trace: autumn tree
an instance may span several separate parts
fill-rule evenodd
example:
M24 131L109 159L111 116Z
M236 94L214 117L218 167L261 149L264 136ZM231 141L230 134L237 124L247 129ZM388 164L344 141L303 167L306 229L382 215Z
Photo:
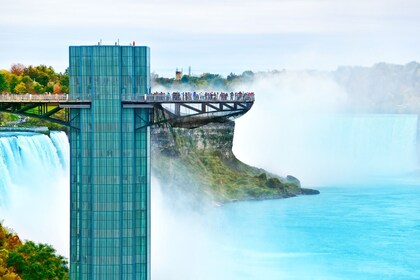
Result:
M0 221L0 279L5 280L20 280L21 278L15 272L15 268L8 266L8 260L10 251L11 251L22 245L18 236L4 227Z
M23 94L28 92L28 91L24 82L20 82L19 84L15 86L14 91L16 93Z
M56 94L60 94L62 93L62 89L60 85L61 84L54 84L53 89L53 93Z
M25 66L23 64L19 63L15 64L12 64L10 71L13 74L18 76L22 76L24 73Z
M26 280L36 280L43 279L47 280L64 279L69 279L68 273L67 262L64 257L55 255L55 250L50 245L42 244L36 244L30 241L28 241L16 250L9 253L8 262L8 267L15 267L16 273Z

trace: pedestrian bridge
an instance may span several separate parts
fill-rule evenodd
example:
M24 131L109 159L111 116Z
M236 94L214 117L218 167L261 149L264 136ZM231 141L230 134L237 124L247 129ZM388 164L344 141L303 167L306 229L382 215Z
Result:
M121 95L121 104L122 108L150 108L153 113L152 121L149 125L169 124L174 127L194 128L212 122L224 122L238 117L246 113L253 105L255 98L253 93L248 93L238 92L234 93L212 92L199 93L183 92L173 92L169 93L159 93L139 95ZM69 109L75 108L89 108L94 105L89 95L84 95L72 94L73 98L71 100L68 94L4 94L0 95L0 112L4 112L37 118L68 126L70 125L69 114ZM84 96L83 100L76 96Z

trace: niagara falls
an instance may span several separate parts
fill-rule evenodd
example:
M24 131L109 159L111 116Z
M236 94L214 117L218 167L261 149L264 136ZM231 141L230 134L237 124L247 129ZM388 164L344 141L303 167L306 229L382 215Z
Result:
M104 0L38 1L19 0L2 2L0 15L0 280L398 280L420 280L420 19L420 0L360 0L350 1L316 0L283 1L273 0L177 0Z
M216 207L212 206L198 207L186 192L190 187L174 195L162 181L154 176L152 183L152 271L155 279L170 279L174 274L183 279L379 279L416 279L419 273L417 262L419 255L419 219L420 207L417 202L420 193L418 167L418 117L414 114L349 113L342 105L342 95L331 80L314 80L310 78L304 88L298 88L301 97L292 96L286 89L276 87L276 80L266 80L255 83L256 90L264 81L266 95L262 95L249 114L237 120L233 149L237 157L246 162L279 174L292 174L300 179L304 186L320 190L318 196L300 196L288 199L229 203ZM65 132L51 132L49 136L35 133L3 132L0 137L1 169L1 213L5 225L12 226L24 238L52 244L61 255L68 256L69 142ZM311 88L323 83L324 93L313 97ZM277 100L284 110L276 111ZM317 103L307 102L316 98Z

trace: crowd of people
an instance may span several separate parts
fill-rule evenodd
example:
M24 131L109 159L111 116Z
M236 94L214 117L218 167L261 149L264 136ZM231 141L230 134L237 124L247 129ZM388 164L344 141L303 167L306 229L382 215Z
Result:
M253 92L243 92L238 92L155 92L149 95L142 95L143 100L156 101L254 101L255 96ZM56 94L46 93L44 94L0 94L0 100L66 100L70 99L68 94Z
M155 92L152 94L156 99L169 101L209 101L213 100L218 101L254 101L254 92L239 92Z

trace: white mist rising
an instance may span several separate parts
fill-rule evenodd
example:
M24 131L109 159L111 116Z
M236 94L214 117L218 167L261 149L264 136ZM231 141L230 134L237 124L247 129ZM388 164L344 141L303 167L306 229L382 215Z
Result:
M415 144L417 117L412 115L343 115L346 110L346 92L326 75L315 73L300 73L294 72L259 77L250 85L242 85L238 90L254 91L257 99L252 109L244 116L237 120L234 143L235 154L246 163L261 167L278 174L290 174L300 178L304 186L327 184L343 181L352 182L365 176L380 175L405 172L415 168ZM154 280L166 280L257 279L244 277L244 267L248 274L263 277L261 269L254 268L255 255L260 256L259 252L248 252L241 248L230 247L235 239L241 240L241 236L226 235L226 229L219 224L219 215L224 211L195 211L187 199L170 197L165 192L166 184L152 180L152 276ZM1 218L23 238L51 244L63 255L68 256L69 244L69 192L68 163L64 169L59 166L62 162L58 152L54 158L48 150L54 151L53 147L68 154L68 142L53 138L48 147L42 145L37 148L14 152L17 161L0 159L0 191L4 199L0 210ZM3 152L10 154L12 146ZM248 230L258 227L249 224ZM248 215L256 215L254 208ZM280 252L282 258L288 255ZM26 163L19 161L26 158ZM273 279L268 276L264 279Z
M218 222L217 214L211 210L197 209L192 205L196 204L190 200L188 194L168 195L165 189L171 187L164 183L152 177L152 202L151 206L152 220L151 226L152 260L152 278L156 280L175 280L182 279L189 280L236 279L232 266L235 261L229 258L226 252L226 241L223 233L223 229L218 226Z
M251 90L256 92L256 101L252 109L244 116L237 120L234 143L234 151L238 158L249 164L264 168L275 173L285 175L289 174L298 177L306 187L342 183L355 183L377 177L394 175L409 172L416 168L415 149L417 122L417 115L399 115L349 114L345 112L356 109L347 107L347 92L328 76L314 72L284 72L282 73L258 77L251 86Z
M2 198L0 206L0 219L3 220L5 226L9 227L16 231L23 240L32 240L53 245L59 254L68 256L69 252L69 181L68 164L68 142L65 133L52 133L51 138L43 135L22 134L18 136L0 138L0 175L4 180L0 180L0 194Z
M0 205L0 218L6 226L12 228L22 239L51 244L59 254L69 258L69 144L65 133L53 133L49 139L46 135L25 134L14 136L0 137L0 194L2 199ZM178 193L175 198L172 191L169 196L166 188L171 187L153 178L151 187L152 201L151 205L152 225L152 275L155 280L172 280L182 279L189 280L236 279L231 268L232 260L227 257L224 244L223 230L219 226L214 212L208 213L201 208L197 210L188 194Z

